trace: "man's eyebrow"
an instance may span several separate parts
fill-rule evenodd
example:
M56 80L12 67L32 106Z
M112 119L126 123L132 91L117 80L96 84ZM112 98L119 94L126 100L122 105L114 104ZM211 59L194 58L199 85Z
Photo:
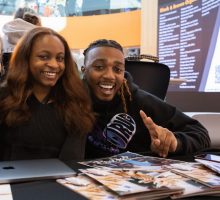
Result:
M115 64L125 65L125 63L120 61L114 61Z
M104 58L98 58L94 60L93 63L96 62L105 62L108 60ZM125 63L117 60L116 61L115 59L114 64L122 65L125 65Z

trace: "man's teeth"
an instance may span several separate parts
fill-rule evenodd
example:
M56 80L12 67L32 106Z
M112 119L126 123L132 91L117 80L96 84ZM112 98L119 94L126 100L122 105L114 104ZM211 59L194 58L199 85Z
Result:
M108 89L112 89L113 87L113 85L100 85L101 88Z

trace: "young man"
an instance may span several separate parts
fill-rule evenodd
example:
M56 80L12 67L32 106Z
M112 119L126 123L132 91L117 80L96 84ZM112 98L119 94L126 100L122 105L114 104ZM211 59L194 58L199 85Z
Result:
M93 108L97 115L97 122L95 128L88 136L86 154L86 158L94 158L108 156L126 151L139 152L145 152L150 150L162 157L167 157L169 153L180 154L186 154L195 152L210 146L210 140L207 131L199 122L187 116L174 107L164 102L147 92L140 89L133 83L129 74L125 72L125 64L123 50L120 44L115 41L102 39L104 40L98 40L90 44L88 48L84 51L85 59L82 69L84 81L87 86L93 102Z

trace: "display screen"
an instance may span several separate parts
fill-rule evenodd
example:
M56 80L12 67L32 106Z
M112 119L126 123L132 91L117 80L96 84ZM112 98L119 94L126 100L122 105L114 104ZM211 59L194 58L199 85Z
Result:
M159 0L158 13L158 55L161 63L167 64L170 68L171 72L171 78L184 79L187 80L180 84L173 84L169 87L169 91L212 92L220 92L220 0Z

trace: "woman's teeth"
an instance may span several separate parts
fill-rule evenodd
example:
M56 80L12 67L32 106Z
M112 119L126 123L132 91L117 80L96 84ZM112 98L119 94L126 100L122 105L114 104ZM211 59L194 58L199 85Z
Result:
M41 72L44 74L49 77L55 77L57 73L58 72Z

